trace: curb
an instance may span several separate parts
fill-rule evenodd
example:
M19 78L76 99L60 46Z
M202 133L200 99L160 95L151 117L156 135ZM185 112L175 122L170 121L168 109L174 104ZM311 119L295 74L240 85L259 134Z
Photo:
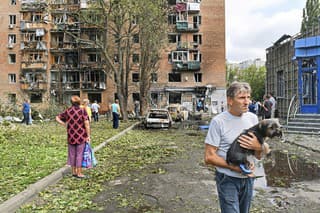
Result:
M7 213L13 213L22 205L32 200L35 196L36 195L47 187L57 182L70 172L71 168L69 166L65 166L63 167L40 180L33 184L29 186L23 191L6 201L0 204L0 212ZM99 150L105 146L110 142L122 136L139 124L141 123L139 122L136 123L114 136L108 139L97 146L94 149L95 152Z

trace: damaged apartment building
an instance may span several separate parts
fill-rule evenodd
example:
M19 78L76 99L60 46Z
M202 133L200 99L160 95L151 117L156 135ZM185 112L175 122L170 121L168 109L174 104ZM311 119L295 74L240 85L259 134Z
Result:
M29 98L33 107L46 107L50 104L69 104L70 95L78 95L82 98L88 98L91 102L97 100L102 107L102 111L106 111L109 104L116 96L115 85L111 78L107 76L102 63L103 59L99 48L92 43L79 42L77 38L94 41L101 39L102 32L95 27L81 22L79 13L89 7L90 1L82 0L10 0L0 2L0 25L2 30L0 34L1 43L0 72L1 83L0 85L1 101L8 101L14 103L21 103L24 98ZM168 35L168 46L163 52L157 73L153 73L152 82L150 90L150 105L163 108L173 103L179 103L184 105L190 110L194 110L196 101L203 100L206 105L218 108L225 104L225 87L226 83L225 68L225 0L167 0L169 9L168 23L170 31ZM139 99L139 74L136 70L132 71L130 78L128 107L133 106L133 102ZM138 66L139 54L137 53L132 55L132 62Z

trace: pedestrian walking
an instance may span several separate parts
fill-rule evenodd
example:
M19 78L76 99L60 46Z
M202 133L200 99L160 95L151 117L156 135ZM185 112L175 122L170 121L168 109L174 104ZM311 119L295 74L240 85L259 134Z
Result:
M30 125L32 123L31 116L31 107L28 99L25 99L23 105L22 103L22 107L23 119L21 123L25 123L26 125Z
M119 123L120 111L119 101L117 98L113 104L112 103L110 109L112 113L113 119L113 128L116 129L119 127Z
M227 90L227 101L228 109L214 117L211 122L209 128L205 141L205 162L216 167L216 183L219 199L221 213L249 213L251 202L253 195L253 189L254 179L251 174L247 175L242 174L239 166L229 165L226 161L226 154L231 144L240 134L244 130L249 128L258 123L258 119L255 114L248 112L249 103L250 103L251 88L249 84L244 82L233 82ZM263 149L257 138L253 133L249 133L252 137L245 136L241 136L238 142L245 148L255 150L255 155L257 159L261 158L262 149ZM254 166L252 162L250 169L253 170Z
M72 167L72 176L79 178L83 178L87 177L82 173L82 166L83 154L86 142L90 143L90 126L87 111L80 107L80 96L71 96L71 103L73 105L60 114L56 116L56 121L67 129L68 153L68 157L67 164Z
M92 105L91 104L92 115L95 122L98 122L99 120L99 112L100 106L97 102L96 99Z

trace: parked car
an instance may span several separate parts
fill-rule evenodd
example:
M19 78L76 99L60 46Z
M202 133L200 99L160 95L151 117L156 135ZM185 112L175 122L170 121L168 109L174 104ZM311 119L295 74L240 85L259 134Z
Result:
M186 108L179 104L171 104L168 106L168 110L171 116L173 121L179 121L188 120L188 115L189 113Z
M172 119L170 114L168 110L166 109L150 109L147 114L145 119L145 123L144 124L146 128L170 128L172 124Z

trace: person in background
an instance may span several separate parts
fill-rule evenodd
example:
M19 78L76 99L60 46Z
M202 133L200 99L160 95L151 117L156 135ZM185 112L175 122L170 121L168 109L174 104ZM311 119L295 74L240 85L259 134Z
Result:
M269 100L270 98L270 96L268 95L264 95L263 100L264 98L263 106L262 104L263 110L263 118L261 119L267 119L271 118L272 104L273 103Z
M92 113L90 105L90 101L88 99L84 99L83 101L83 105L81 105L81 108L84 108L86 111L88 115L89 121L91 122L92 117Z
M72 167L72 175L77 178L83 178L87 177L82 173L82 164L83 154L86 142L90 143L90 127L88 115L86 111L80 108L80 96L71 96L71 102L72 106L67 109L63 112L56 116L56 121L67 129L68 153L68 157L67 164Z
M137 99L134 103L134 107L135 117L138 118L139 118L140 112L140 103Z
M113 119L113 128L116 129L119 127L119 123L120 111L119 101L117 98L113 104L112 103L110 109L112 113Z
M31 118L31 107L28 99L25 99L23 105L22 103L22 107L23 119L21 123L25 123L26 125L30 125L32 123Z
M92 113L94 121L97 122L99 121L99 111L100 105L98 104L96 100L95 100L93 104L91 106Z
M255 114L256 114L255 106L256 102L257 101L252 100L250 104L249 105L249 111Z
M251 93L251 88L249 84L244 82L233 82L227 90L227 110L212 118L205 141L205 162L216 167L216 183L220 205L221 213L249 213L251 202L253 195L253 190L254 178L252 174L248 175L242 174L239 166L226 163L226 155L229 148L233 142L240 134L244 130L249 128L258 123L258 117L254 114L247 111L250 103ZM261 159L263 147L262 147L257 138L253 133L249 133L250 136L242 135L239 140L240 146L254 151L256 159ZM254 163L252 162L250 169L254 171Z
M275 98L274 98L272 93L270 93L268 94L270 98L269 97L269 101L272 103L271 110L271 118L275 118L276 103L276 102Z

